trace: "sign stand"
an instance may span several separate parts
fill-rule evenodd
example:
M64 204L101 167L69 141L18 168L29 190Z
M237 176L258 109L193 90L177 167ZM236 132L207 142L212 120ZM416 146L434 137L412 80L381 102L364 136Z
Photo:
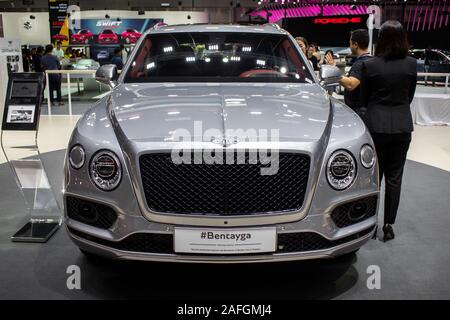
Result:
M29 218L27 223L14 234L11 238L13 242L46 242L55 233L62 223L61 211L43 165L37 144L38 124L44 84L44 75L40 73L12 73L9 79L0 140L2 149L10 166L16 182L27 207Z

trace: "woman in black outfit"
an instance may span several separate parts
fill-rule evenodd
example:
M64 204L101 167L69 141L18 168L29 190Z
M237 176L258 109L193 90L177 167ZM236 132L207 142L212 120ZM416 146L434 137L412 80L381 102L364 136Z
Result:
M401 24L397 21L387 21L382 25L376 47L375 57L364 62L363 71L363 76L361 80L361 99L362 103L361 116L370 131L375 144L379 163L380 183L384 175L385 183L384 234L384 241L391 240L395 237L392 225L395 223L400 197L403 171L411 139L411 133L413 129L413 124L410 106L414 96L417 78L417 60L408 56L408 43L406 34Z

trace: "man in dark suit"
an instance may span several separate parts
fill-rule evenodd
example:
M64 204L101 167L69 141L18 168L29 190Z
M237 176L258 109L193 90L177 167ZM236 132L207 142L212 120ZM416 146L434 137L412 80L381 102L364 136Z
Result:
M369 40L369 35L367 30L359 29L352 32L349 41L352 55L357 57L356 58L347 76L342 77L340 84L345 88L344 95L344 99L346 104L355 111L357 112L361 106L360 97L360 92L359 88L362 75L362 70L363 62L371 57L368 50ZM325 55L324 59L327 64L336 65L336 63L333 58L332 54L329 53Z

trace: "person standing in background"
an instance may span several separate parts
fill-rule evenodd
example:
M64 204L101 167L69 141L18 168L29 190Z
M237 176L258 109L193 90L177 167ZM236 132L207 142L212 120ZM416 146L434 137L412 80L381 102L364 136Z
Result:
M114 54L112 58L111 63L116 65L117 69L120 70L122 69L124 64L123 65L122 54L122 49L119 47L114 50Z
M61 45L62 47L62 43L61 41L57 41L57 43L56 48L53 49L52 54L58 58L60 60L64 58L64 50L63 52Z
M43 53L44 53L44 48L41 46L39 46L36 50L34 55L32 55L32 60L33 68L35 72L43 72L41 61Z
M361 106L360 95L360 83L362 76L362 69L364 61L371 58L368 50L369 42L369 34L367 30L359 29L351 33L349 42L352 55L357 57L356 58L347 76L342 77L339 84L344 87L344 100L346 104L356 112L358 113ZM331 53L327 52L324 58L324 63L336 66L332 51L330 49Z
M31 70L32 62L31 53L29 49L22 49L22 58L23 68L24 72L30 72Z
M374 142L378 159L380 184L383 177L385 182L384 224L383 229L385 242L396 238L393 229L399 205L403 172L410 143L413 124L410 106L415 93L417 78L417 60L408 56L408 44L406 32L399 21L389 20L382 25L376 45L375 57L363 62L361 85L361 100L362 106L360 114L371 134Z
M319 63L321 60L321 58L320 49L317 43L312 43L311 46L313 48L312 50L312 54L317 60Z
M315 71L319 71L319 63L320 59L317 58L316 46L313 44L311 44L308 49L308 58L311 62ZM320 56L320 53L319 54Z
M309 45L307 39L303 37L299 36L300 37L296 37L295 39L297 43L300 47L302 51L305 56L310 62L314 70L316 71L317 66L318 62L316 58L313 56L309 54Z
M42 63L43 71L50 70L60 70L61 66L59 60L56 56L52 54L53 50L53 46L50 44L46 46L44 55L41 62ZM64 105L61 99L61 74L49 74L48 77L49 81L50 95L50 101L55 105L54 97L53 92L56 91L57 93L57 101L60 106Z

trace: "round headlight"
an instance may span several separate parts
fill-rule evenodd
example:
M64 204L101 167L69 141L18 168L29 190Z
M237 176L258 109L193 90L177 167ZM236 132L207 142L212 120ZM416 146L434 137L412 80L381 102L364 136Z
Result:
M119 185L121 178L122 174L122 170L120 162L117 156L113 152L104 150L99 152L95 154L91 161L90 166L90 176L95 185L101 189L105 191L110 191L114 189Z
M331 187L337 190L343 190L349 187L353 182L356 176L356 170L357 170L355 161L352 155L348 152L344 150L338 150L331 155L328 161L327 166L327 179Z
M75 169L79 169L84 165L85 161L85 152L82 146L80 145L77 145L73 146L69 153L69 162L71 166Z
M362 164L365 168L369 169L373 167L376 161L376 156L374 150L371 145L365 144L361 149L360 155L360 159Z

